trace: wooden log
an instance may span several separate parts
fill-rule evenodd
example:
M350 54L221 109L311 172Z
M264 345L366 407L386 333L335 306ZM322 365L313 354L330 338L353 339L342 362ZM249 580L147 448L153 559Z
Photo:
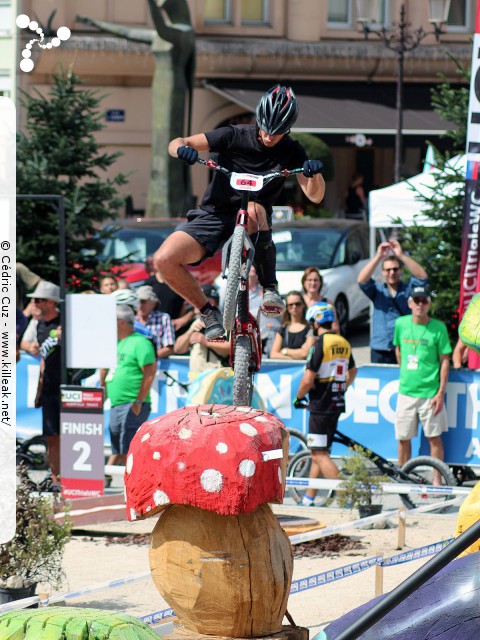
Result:
M155 585L177 616L181 625L188 630L201 634L231 637L267 636L281 631L289 594L293 569L293 555L290 543L268 504L263 504L251 512L234 516L227 516L185 505L170 505L161 515L152 535L150 554L150 565Z
M309 632L308 628L304 627L285 625L280 632L259 638L257 640L309 640ZM190 631L179 626L176 626L172 633L162 635L163 640L221 640L225 636L208 636Z

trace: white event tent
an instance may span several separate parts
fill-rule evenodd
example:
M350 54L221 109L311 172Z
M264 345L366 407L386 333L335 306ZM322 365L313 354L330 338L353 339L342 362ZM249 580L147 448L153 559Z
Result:
M437 185L437 178L440 172L437 168L432 168L432 170L418 174L409 179L381 189L374 190L369 193L370 252L373 257L376 251L376 229L418 225L423 226L436 226L437 222L426 217L423 212L429 205L419 198L420 194L429 197ZM458 155L449 160L445 166L445 172L454 174L460 171L465 177L466 155ZM446 185L450 195L460 190L464 185L458 182ZM401 219L401 224L393 221Z

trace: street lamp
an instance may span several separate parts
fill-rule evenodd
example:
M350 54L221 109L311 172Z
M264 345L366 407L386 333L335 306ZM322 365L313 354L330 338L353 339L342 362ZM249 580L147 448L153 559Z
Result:
M427 32L421 27L410 31L410 23L406 22L406 13L405 4L401 4L399 21L393 21L393 26L390 30L383 27L373 30L372 25L382 25L382 10L383 0L356 0L357 20L361 26L366 40L372 33L382 39L386 47L397 54L396 122L394 177L395 182L400 181L400 171L402 152L403 106L404 60L406 53L415 49L426 36L433 34L438 42L442 31L442 26L447 22L451 0L429 0L429 21L433 26L433 32Z

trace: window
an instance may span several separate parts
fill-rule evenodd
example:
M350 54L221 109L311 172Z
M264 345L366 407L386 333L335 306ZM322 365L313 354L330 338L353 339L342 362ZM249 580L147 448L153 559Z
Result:
M461 32L470 30L471 16L471 3L466 0L454 0L451 4L448 19L448 32Z
M269 22L269 0L205 0L205 24L214 24L227 23L239 26L242 25L263 25Z
M336 28L355 27L354 21L355 15L355 0L329 0L328 5L328 26ZM375 25L374 24L370 25L370 29L378 28L384 25L388 17L386 14L385 0L383 0L380 4L381 15L379 24Z
M0 35L6 35L11 34L14 26L13 19L12 5L10 1L0 0Z

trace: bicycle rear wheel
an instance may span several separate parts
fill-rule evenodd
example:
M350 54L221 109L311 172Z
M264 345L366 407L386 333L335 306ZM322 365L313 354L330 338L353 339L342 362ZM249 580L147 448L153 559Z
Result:
M304 433L296 429L289 429L290 442L289 449L289 460L293 459L293 456L302 451L308 451L307 439Z
M311 455L309 450L305 451L301 451L292 457L287 467L287 477L303 478L307 479L309 477L311 466ZM334 494L333 490L327 489L329 490L317 490L315 501L315 506L319 507L325 505L329 500L333 498ZM300 504L306 492L306 488L288 486L288 490L289 494L297 504Z
M251 338L247 336L241 335L236 338L234 354L234 369L233 392L233 401L235 406L251 406L253 393L253 386L254 368L252 346Z
M227 281L225 295L225 299L223 315L224 321L224 329L228 332L233 331L235 325L237 301L240 282L240 278L245 236L245 230L242 226L237 225L234 230L231 244L228 265Z
M448 466L442 461L436 458L429 456L419 456L409 460L403 465L402 470L410 476L412 483L418 484L433 485L434 479L434 471L438 471L441 479L441 486L456 486L457 483L453 474ZM447 495L437 494L409 493L411 494L401 494L401 500L407 508L415 508L423 505L445 503L445 507L448 507L448 503L455 499L455 496L451 494Z

